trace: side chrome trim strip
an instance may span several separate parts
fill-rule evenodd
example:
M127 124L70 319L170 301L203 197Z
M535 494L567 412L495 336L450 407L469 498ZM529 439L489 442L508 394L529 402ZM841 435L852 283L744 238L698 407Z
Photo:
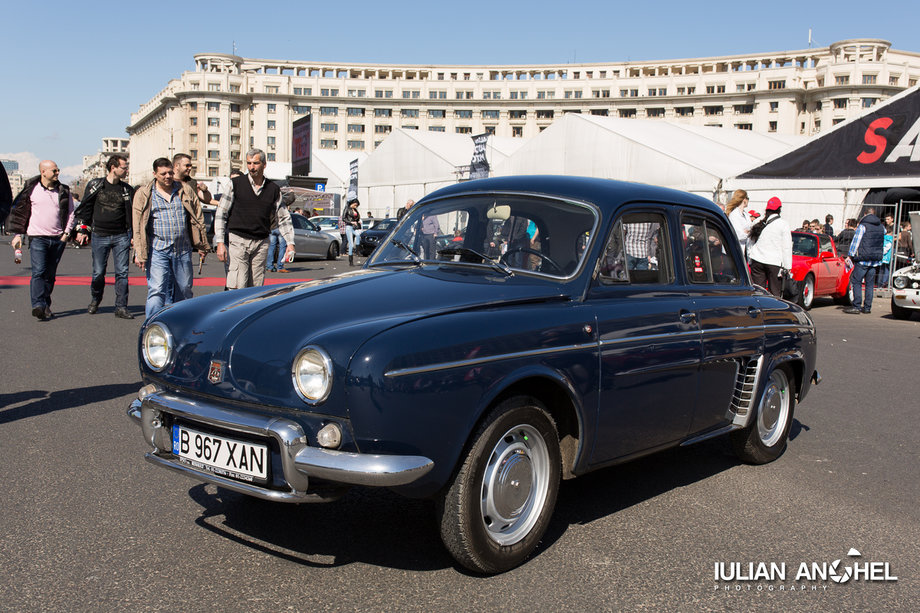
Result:
M390 370L385 373L384 377L396 377L474 366L502 360L518 359L527 357L591 349L597 349L597 343L588 343L547 348L487 356L472 359L430 364L422 366Z

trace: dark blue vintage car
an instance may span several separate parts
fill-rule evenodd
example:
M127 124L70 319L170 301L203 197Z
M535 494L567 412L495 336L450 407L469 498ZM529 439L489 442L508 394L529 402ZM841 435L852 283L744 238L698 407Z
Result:
M669 189L594 179L540 176L496 178L459 184L434 192L413 207L361 270L320 281L217 293L169 306L145 322L139 338L140 367L145 385L128 411L153 449L145 457L153 463L238 492L276 501L303 502L333 500L351 486L387 486L408 496L436 498L442 541L461 565L488 574L518 566L538 545L553 512L560 481L666 448L728 434L743 462L767 463L784 451L795 405L817 380L815 327L807 312L752 285L738 244L722 211L704 199ZM300 328L278 322L309 322Z

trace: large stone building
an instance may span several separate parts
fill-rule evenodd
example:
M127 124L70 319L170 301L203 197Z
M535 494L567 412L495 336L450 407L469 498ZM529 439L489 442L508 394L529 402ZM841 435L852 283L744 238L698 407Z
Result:
M920 77L920 53L894 50L888 40L856 39L804 50L663 61L501 66L393 65L248 59L232 55L209 53L195 55L195 70L184 73L132 115L129 127L132 183L148 178L152 160L179 152L191 153L199 177L227 175L232 167L242 167L246 150L253 146L266 150L269 161L290 162L292 121L313 114L313 148L372 152L395 127L465 134L491 133L501 136L528 138L537 134L563 114L572 112L617 117L657 119L787 134L812 134L851 117L916 83Z

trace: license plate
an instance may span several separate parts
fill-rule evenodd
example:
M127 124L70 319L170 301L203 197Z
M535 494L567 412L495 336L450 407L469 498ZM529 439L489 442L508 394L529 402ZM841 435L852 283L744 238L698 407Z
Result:
M244 481L267 481L270 457L267 446L227 438L220 436L200 432L178 425L173 425L173 452L182 462L206 471Z

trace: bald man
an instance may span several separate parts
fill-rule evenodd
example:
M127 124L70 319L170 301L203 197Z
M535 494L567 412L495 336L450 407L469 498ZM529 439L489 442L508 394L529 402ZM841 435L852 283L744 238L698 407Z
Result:
M40 174L28 180L14 201L10 219L10 229L15 235L11 243L14 250L21 247L23 233L30 237L29 247L31 270L30 294L33 316L41 322L52 318L51 297L55 282L57 268L74 225L74 203L68 186L58 181L60 170L55 162L46 159L39 164Z

